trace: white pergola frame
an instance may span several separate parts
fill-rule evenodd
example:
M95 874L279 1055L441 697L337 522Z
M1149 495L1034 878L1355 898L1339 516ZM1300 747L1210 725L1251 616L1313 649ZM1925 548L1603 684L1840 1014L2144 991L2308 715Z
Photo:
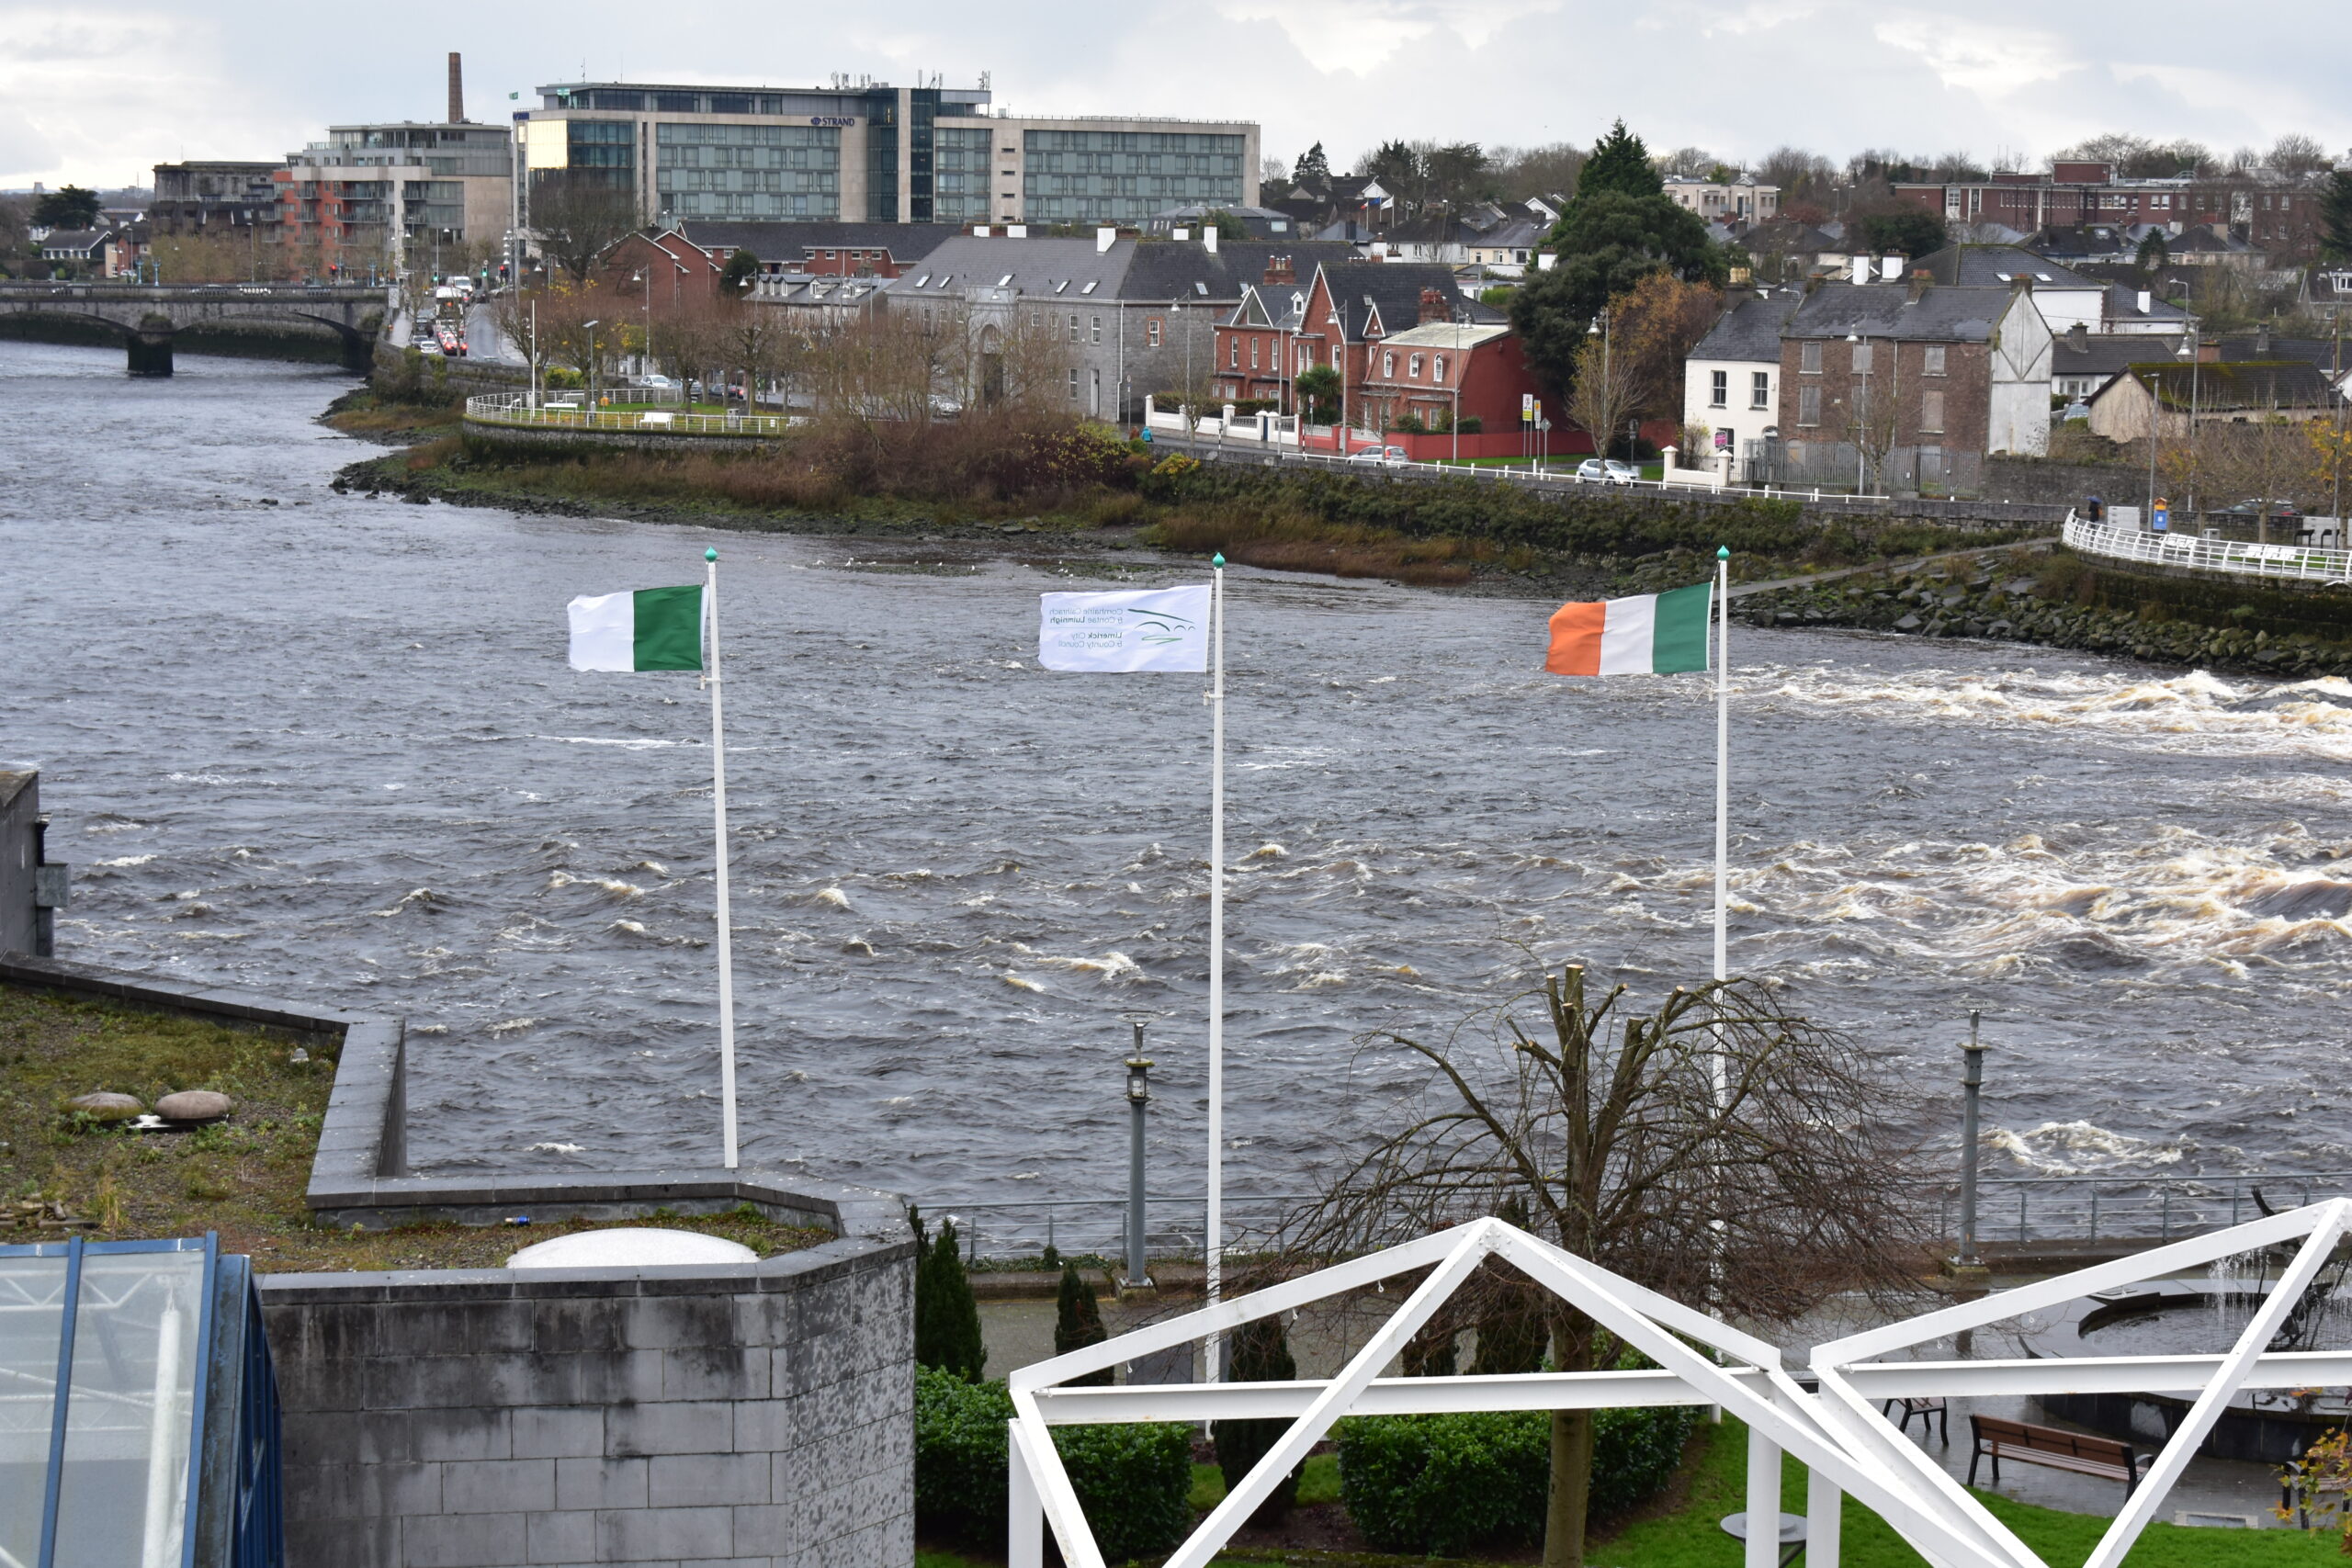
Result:
M1306 1451L1344 1416L1718 1404L1748 1424L1748 1516L1777 1517L1784 1452L1807 1465L1808 1565L1837 1568L1843 1494L1853 1494L1938 1568L2045 1568L2049 1566L1880 1413L1880 1402L1903 1397L2202 1390L2083 1568L2117 1568L2232 1397L2242 1389L2352 1384L2352 1351L2269 1353L2263 1348L2352 1224L2352 1200L2333 1200L1816 1346L1810 1359L1818 1392L1803 1388L1770 1346L1494 1218L1482 1219L1018 1370L1007 1380L1015 1415L1009 1424L1009 1568L1041 1568L1045 1529L1050 1528L1070 1568L1107 1568L1050 1435L1057 1425L1288 1417L1292 1427L1170 1558L1165 1568L1204 1568ZM2231 1351L2219 1355L1916 1361L1881 1359L1914 1346L2251 1249L2300 1240L2297 1255ZM1386 1379L1377 1375L1487 1257L1498 1258L1572 1303L1657 1364L1655 1371ZM1425 1269L1428 1277L1329 1381L1064 1388L1066 1380L1233 1330L1240 1325ZM1781 1546L1769 1529L1747 1539L1745 1568L1776 1568Z

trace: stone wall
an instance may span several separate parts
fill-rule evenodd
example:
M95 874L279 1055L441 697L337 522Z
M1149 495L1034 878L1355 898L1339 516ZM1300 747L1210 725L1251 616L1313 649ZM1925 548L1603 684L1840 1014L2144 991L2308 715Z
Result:
M912 1561L912 1243L847 1239L752 1264L689 1268L277 1276L259 1282L284 1409L288 1568L505 1568L509 1565L654 1564L721 1568L904 1568Z
M2096 494L2111 503L2140 505L2145 501L2146 471L2120 465L2080 464L1995 455L1984 459L1984 493L1988 497L2020 502L2065 507L2078 507L2086 497Z

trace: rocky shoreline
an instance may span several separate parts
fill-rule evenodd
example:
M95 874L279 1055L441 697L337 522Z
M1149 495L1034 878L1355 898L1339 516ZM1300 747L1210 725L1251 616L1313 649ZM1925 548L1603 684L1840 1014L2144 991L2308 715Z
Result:
M2059 565L2073 558L2007 549L1899 570L1862 572L1830 582L1793 585L1735 598L1732 615L1754 626L1851 627L1911 636L2016 641L2170 665L2275 676L2352 675L2352 648L2304 632L2274 635L2270 630L2151 615L2152 604L2130 611L2082 603Z

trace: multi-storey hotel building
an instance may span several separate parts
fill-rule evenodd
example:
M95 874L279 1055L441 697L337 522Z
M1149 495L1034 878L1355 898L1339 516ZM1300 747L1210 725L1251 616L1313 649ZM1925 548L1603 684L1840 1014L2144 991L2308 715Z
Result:
M824 88L751 88L585 82L540 87L541 107L515 115L523 163L536 184L555 174L628 191L648 218L680 220L825 220L874 222L1138 224L1153 213L1182 204L1255 205L1261 130L1255 123L1136 118L1014 117L991 112L989 90L842 83Z

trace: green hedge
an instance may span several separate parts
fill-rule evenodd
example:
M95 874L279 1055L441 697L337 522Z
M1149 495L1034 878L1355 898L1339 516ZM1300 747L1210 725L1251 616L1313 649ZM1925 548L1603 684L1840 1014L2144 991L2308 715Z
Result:
M975 1547L1000 1551L1005 1543L1008 1470L1005 1430L1013 1410L1002 1381L974 1383L936 1369L918 1367L915 1406L915 1482L917 1518L923 1528L955 1535ZM1179 1541L1192 1524L1188 1498L1192 1482L1190 1427L1173 1424L1066 1427L1056 1430L1056 1444L1106 1561L1115 1563L1164 1553Z
M1349 1418L1336 1427L1343 1502L1352 1521L1373 1545L1383 1551L1453 1556L1481 1546L1532 1545L1543 1539L1549 1491L1550 1417L1544 1412ZM1597 1519L1621 1513L1657 1493L1674 1474L1699 1413L1690 1407L1597 1411L1589 1513Z

